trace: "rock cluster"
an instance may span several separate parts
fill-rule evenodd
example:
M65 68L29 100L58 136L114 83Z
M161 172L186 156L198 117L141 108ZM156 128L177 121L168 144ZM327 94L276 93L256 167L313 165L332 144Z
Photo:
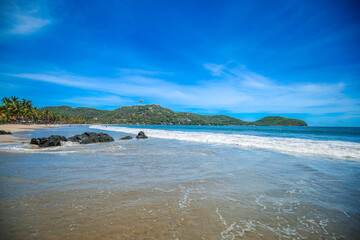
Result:
M138 139L147 139L148 138L143 131L140 131L136 137Z
M122 138L119 139L122 140L131 140L133 138L130 136L126 136Z
M111 136L105 133L86 132L80 135L76 135L68 138L68 141L75 142L77 142L81 144L97 143L102 142L113 142L114 140Z
M69 137L68 140L65 136L53 135L49 136L51 137L33 138L32 137L30 144L38 145L40 147L61 146L61 141L66 141L77 142L81 144L97 143L102 142L113 142L114 140L111 136L105 133L86 132L82 134Z
M51 135L50 137L34 138L32 138L30 144L34 144L39 146L40 147L60 146L61 146L61 141L67 141L67 139L65 136L55 135Z
M13 134L11 132L3 130L0 130L0 135L11 134Z
M85 132L85 133L77 135L67 138L64 136L56 135L52 135L48 137L36 138L32 138L30 144L38 145L40 147L61 146L61 142L68 141L73 142L77 142L81 144L99 143L102 142L113 142L114 140L111 136L105 133ZM140 131L136 137L138 139L146 139L148 138L143 131ZM126 136L122 138L119 139L122 140L130 140L133 138L130 136Z

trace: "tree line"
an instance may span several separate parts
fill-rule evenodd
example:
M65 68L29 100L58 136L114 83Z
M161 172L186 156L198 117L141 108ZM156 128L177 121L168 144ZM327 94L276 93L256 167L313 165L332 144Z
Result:
M4 105L0 105L0 123L24 122L43 123L86 123L85 119L77 117L71 117L64 115L55 114L47 109L43 110L39 109L33 105L32 101L24 99L24 98L20 101L18 97L12 96L9 98L5 97L1 100Z

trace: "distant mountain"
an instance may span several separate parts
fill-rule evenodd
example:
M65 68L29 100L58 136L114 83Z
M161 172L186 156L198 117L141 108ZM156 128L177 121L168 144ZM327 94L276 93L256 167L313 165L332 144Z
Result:
M111 111L105 110L101 110L93 108L85 107L81 107L73 108L69 106L63 105L64 106L45 107L41 109L45 110L46 109L52 112L60 115L64 115L72 117L75 116L84 118L89 119L100 116Z
M251 123L254 125L259 126L307 126L307 124L305 121L297 119L291 118L287 118L279 116L267 116Z
M306 122L296 119L280 117L276 116L263 118L254 122L245 121L225 115L206 115L184 112L175 112L169 109L162 107L159 105L149 104L151 105L143 105L125 106L111 111L85 107L81 107L73 108L69 106L47 107L43 108L58 114L71 117L75 116L87 119L91 123L127 124L154 125L241 125L246 126L246 125L269 126L307 126Z

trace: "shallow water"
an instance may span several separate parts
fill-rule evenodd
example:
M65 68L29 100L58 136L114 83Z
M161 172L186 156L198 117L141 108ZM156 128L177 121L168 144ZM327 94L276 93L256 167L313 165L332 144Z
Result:
M112 143L81 145L68 143L60 147L38 149L25 144L0 147L0 217L1 235L8 239L82 239L86 238L101 239L303 239L357 239L360 234L360 164L356 157L341 156L314 152L284 151L282 147L265 148L261 145L247 146L234 142L214 142L221 132L212 131L179 133L169 132L151 132L159 129L145 130L150 139L145 140L116 141ZM28 138L61 133L68 136L86 131L89 127L62 127L28 133L19 133ZM108 129L107 133L117 139L128 134L139 129L128 128ZM353 146L357 147L356 142L344 142L337 140L349 149ZM271 147L288 142L287 138L279 139L277 143L271 142ZM319 143L307 138L306 144L317 144L323 147L326 142ZM229 138L241 139L236 134L226 133ZM267 147L265 140L273 140L273 136L261 140ZM305 139L295 138L297 144ZM105 131L92 127L91 131ZM157 139L154 134L160 134Z
M147 135L158 138L180 140L185 141L236 146L244 148L257 148L299 155L322 156L353 159L360 160L360 128L336 128L330 127L327 131L322 128L322 135L314 135L314 132L318 132L318 127L248 127L249 129L243 126L209 126L204 126L202 129L201 126L149 126L150 128L146 130ZM123 132L135 134L147 127L138 128L138 126L127 127L121 126L102 126L94 125L89 128L117 132ZM257 130L255 135L249 134L254 132L254 128Z

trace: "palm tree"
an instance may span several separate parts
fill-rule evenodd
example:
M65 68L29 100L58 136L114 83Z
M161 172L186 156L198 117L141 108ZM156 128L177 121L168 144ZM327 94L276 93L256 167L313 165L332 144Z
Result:
M2 116L0 120L2 122L8 122L12 116L22 116L30 120L30 119L35 121L42 120L48 123L58 121L62 122L75 123L84 123L85 121L84 119L76 117L70 117L65 115L63 116L58 115L52 112L47 109L41 111L35 107L33 107L33 104L30 100L22 99L22 101L17 100L20 98L13 96L9 98L5 97L1 100L5 105L0 105L0 112Z
M4 106L5 108L3 109L8 111L10 108L12 102L9 98L5 97L2 99L2 101L5 105Z
M18 115L21 111L21 105L19 101L17 101L18 99L17 97L13 96L9 98L5 97L2 100L2 101L5 105L5 108L1 108L4 109L2 110L7 112L11 115Z
M11 98L12 102L18 102L16 101L20 98L13 96L9 97Z
M2 102L5 104L0 106L0 110L3 116L2 119L3 117L4 122L8 122L9 121L11 117L12 103L11 99L10 99L6 97L5 96L2 100Z
M27 100L23 98L21 103L22 103L23 108L31 109L33 104L32 105L32 101L31 100Z
M35 122L39 120L40 116L40 113L38 109L36 108L38 107L33 107L31 111L31 119L35 121Z
M23 98L21 103L21 107L20 111L22 116L23 116L27 119L31 118L32 112L32 102L29 100L27 100Z

